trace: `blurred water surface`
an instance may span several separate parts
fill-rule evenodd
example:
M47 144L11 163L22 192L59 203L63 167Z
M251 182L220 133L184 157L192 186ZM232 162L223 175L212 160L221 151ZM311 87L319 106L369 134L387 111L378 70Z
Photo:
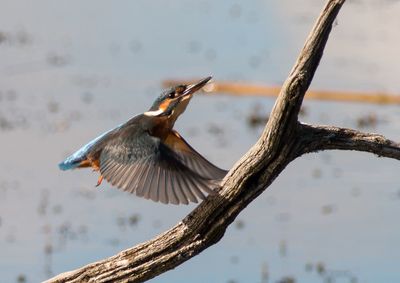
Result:
M109 256L157 235L184 217L194 206L167 206L143 200L116 190L105 183L99 188L94 188L98 176L88 170L61 172L56 168L59 161L102 132L147 109L161 90L160 83L164 78L194 78L212 75L217 79L278 84L284 81L324 1L174 1L2 1L0 16L0 282L38 282L57 274ZM248 207L228 230L221 242L174 270L156 278L150 282L272 282L292 278L301 282L400 282L400 227L397 217L400 213L399 163L363 153L331 151L302 157L291 164L268 190ZM347 1L336 23L312 88L400 92L398 81L400 36L400 0ZM267 114L275 101L269 99L198 95L175 126L193 146L219 166L229 168L258 139L261 129L248 127L247 118L258 107ZM331 124L382 133L394 140L400 140L399 110L397 106L382 106L306 101L302 120L309 123ZM360 123L372 115L378 123Z

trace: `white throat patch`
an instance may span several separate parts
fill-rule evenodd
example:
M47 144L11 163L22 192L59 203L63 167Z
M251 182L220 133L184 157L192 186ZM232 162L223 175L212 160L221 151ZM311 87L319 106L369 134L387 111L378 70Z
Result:
M144 115L153 117L156 116L157 116L163 113L165 111L161 109L159 109L155 111L150 111L144 112Z

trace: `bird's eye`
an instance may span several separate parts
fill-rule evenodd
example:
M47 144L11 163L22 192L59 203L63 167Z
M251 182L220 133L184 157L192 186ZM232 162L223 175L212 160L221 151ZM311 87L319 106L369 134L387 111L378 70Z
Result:
M168 96L168 98L172 98L171 99L175 97L175 92L170 92Z

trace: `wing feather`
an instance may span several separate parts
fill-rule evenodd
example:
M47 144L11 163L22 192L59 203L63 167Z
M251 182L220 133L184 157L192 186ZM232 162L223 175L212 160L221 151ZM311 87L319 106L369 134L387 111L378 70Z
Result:
M177 132L173 130L168 136L165 142L167 146L174 150L180 158L181 162L199 175L207 179L222 179L226 175L228 171L221 169L211 163L206 159L186 142L184 138Z
M182 188L181 187L178 181L178 176L179 178L180 173L176 173L171 176L171 180L172 186L180 203L187 204L189 203L189 199L187 195L185 194L185 190ZM190 188L187 189L190 190Z
M147 177L146 175L146 180L143 186L143 188L142 190L144 198L149 199L149 198L156 202L158 201L158 197L157 195L153 195L151 194L152 190L156 189L156 183L154 187L153 186L153 180L155 176L155 174L158 168L156 167L149 167Z
M204 200L205 198L205 196L201 189L198 186L195 181L190 178L187 178L183 179L187 184L189 188L191 188L196 195L199 199Z
M137 191L137 195L143 197L145 196L146 182L148 177L151 173L151 167L149 166L143 166L143 169L141 175L138 176Z
M131 170L130 180L128 186L124 189L128 192L133 193L136 191L136 195L137 195L136 184L138 180L136 177L138 173L142 168L136 164L131 166L133 166L132 172Z
M119 187L123 188L124 187L123 184L125 183L127 175L129 175L129 173L130 165L126 166L123 166L121 170L121 173L118 175L116 183L116 186Z
M118 175L120 171L121 168L122 170L122 164L115 163L109 171L110 172L108 176L105 174L108 178L105 179L110 182L113 185L115 185L117 178L116 180L116 175Z
M131 180L131 175L134 167L133 165L129 165L128 167L127 165L127 169L126 172L123 177L123 181L121 183L121 187L123 190L127 190L128 188L128 186Z
M169 203L169 200L166 189L166 171L162 170L161 169L160 176L160 180L158 185L159 195L161 202L165 203Z
M176 178L177 178L177 182L184 193L186 194L187 198L189 201L197 203L198 201L196 197L192 191L192 188L188 187L190 186L185 185L184 178L180 173Z
M155 201L159 201L159 192L158 187L160 175L160 167L156 167L154 173L153 172L152 178L147 191L146 193L148 196L150 198Z
M171 171L166 170L165 172L166 176L165 181L166 179L166 188L165 190L169 199L170 203L175 204L179 204L179 200L176 193L172 183L171 172Z
M139 132L137 127L130 129L122 129L120 133L109 140L100 153L100 172L108 182L123 190L133 193L135 192L137 196L164 203L181 204L187 204L190 202L196 202L200 199L204 199L206 194L212 192L211 183L212 178L209 168L216 168L219 170L214 170L213 176L223 176L214 172L226 172L205 161L200 159L194 154L182 154L172 149L158 138L151 135L145 131ZM212 165L207 167L207 163ZM192 155L197 158L191 158Z

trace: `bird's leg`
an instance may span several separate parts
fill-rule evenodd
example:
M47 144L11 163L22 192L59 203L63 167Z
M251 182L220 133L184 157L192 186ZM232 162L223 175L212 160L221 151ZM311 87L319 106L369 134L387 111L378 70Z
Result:
M103 180L103 176L101 175L100 175L97 182L96 187L100 186L100 184L101 184Z
M90 163L91 161L91 166L93 170L94 171L98 171L98 172L100 171L100 167L99 160L97 159L95 160L91 160ZM103 180L103 175L102 177L101 173L97 181L96 187L100 186Z

